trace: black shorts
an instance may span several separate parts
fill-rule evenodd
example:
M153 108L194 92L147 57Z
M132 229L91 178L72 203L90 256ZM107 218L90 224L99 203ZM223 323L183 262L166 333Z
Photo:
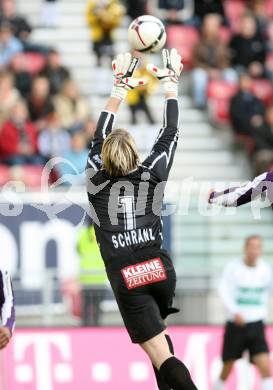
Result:
M172 307L173 298L175 294L176 278L175 271L171 259L165 251L161 251L149 257L145 257L136 256L135 260L128 262L119 263L118 269L112 269L118 267L107 267L107 273L122 317L126 328L133 343L142 343L154 337L166 329L164 319L170 314L179 312L179 310Z
M262 321L257 322L249 323L242 327L239 326L231 322L227 322L225 329L222 356L223 361L226 362L227 361L240 359L245 351L248 351L252 360L253 355L254 356L261 353L268 353L269 351L265 335L265 327Z

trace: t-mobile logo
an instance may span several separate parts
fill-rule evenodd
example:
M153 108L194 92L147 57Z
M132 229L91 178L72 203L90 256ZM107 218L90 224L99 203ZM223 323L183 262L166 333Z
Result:
M15 374L16 382L21 384L36 383L35 390L54 390L53 383L69 383L73 381L72 354L69 336L61 333L39 333L37 334L26 333L17 335L14 344ZM53 352L56 357L53 363ZM33 360L30 360L30 355L33 355Z

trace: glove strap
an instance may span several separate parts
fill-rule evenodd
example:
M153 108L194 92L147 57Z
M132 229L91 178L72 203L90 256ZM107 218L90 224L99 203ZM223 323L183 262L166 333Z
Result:
M126 99L127 93L126 86L120 86L114 85L111 92L111 97L114 97L118 99L122 100ZM138 64L139 60L138 58L133 57L131 61L130 65L126 73L123 77L125 78L132 77L133 74Z
M121 101L125 99L127 95L127 90L123 87L113 86L111 93L111 97L117 98L117 99L121 100Z

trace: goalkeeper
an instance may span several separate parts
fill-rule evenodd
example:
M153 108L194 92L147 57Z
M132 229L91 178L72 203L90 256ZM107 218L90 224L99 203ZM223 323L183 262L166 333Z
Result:
M139 344L148 355L153 364L159 390L196 390L188 370L182 362L174 356L172 342L166 331L165 319L170 314L179 311L172 306L176 280L174 267L169 255L162 247L162 227L160 211L162 206L165 185L171 168L178 138L179 111L177 98L179 77L182 70L181 58L174 48L170 52L163 50L164 69L151 64L146 69L163 84L165 92L164 122L149 156L141 163L135 143L129 132L123 129L112 130L116 114L122 101L126 98L127 91L145 84L145 80L132 77L138 61L128 53L118 55L113 64L115 83L109 100L100 116L88 159L87 170L87 186L89 201L97 239L106 268L107 274L127 330L133 343Z

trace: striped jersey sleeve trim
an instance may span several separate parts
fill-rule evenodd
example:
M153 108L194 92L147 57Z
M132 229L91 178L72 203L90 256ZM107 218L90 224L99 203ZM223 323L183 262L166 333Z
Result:
M107 110L103 110L100 115L100 117L99 121L103 121L103 126L97 125L100 127L96 130L95 137L95 141L100 142L102 144L103 142L106 138L109 132L111 132L116 118L116 114L112 112ZM101 162L97 161L100 156L100 151L95 152L94 147L95 142L94 143L94 139L91 145L91 147L90 153L87 161L88 167L94 169L97 173L101 167Z
M103 139L105 139L107 135L106 136L106 131L108 127L110 121L112 117L112 115L113 115L115 114L108 112L104 111L102 111L107 113L107 117L106 117L104 125L102 129L102 135Z
M99 169L96 165L92 160L91 158L88 158L88 164L96 171L100 170Z
M152 169L158 161L165 157L166 159L166 167L168 167L172 155L172 151L175 144L177 140L178 134L178 130L177 133L170 145L168 153L165 151L163 152L155 158L148 168L148 169ZM158 136L157 142L164 134L164 130L165 132L166 128L164 128L162 133L161 134L159 138Z

